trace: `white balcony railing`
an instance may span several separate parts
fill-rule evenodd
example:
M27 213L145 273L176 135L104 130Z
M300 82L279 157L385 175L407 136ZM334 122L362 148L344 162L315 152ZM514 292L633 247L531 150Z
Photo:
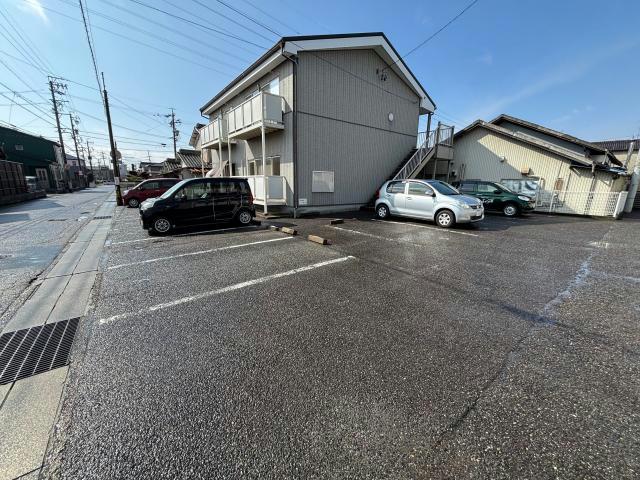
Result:
M281 96L263 92L245 101L226 114L228 133L230 137L237 136L241 136L248 133L254 133L264 124L265 128L270 129L283 129L283 121L282 117L284 101Z
M284 176L267 176L268 187L267 205L286 205L287 189L287 184ZM255 203L264 205L265 196L264 189L264 178L261 174L256 176L250 176L246 177L249 183L254 199Z
M201 142L203 147L220 142L227 142L227 122L218 117L201 129L200 128Z

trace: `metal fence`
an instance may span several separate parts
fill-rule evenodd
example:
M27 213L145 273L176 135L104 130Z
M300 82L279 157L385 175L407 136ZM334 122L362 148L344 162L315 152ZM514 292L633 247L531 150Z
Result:
M536 210L543 212L593 216L612 217L616 217L622 212L627 196L628 192L602 192L568 191L538 191L536 198Z

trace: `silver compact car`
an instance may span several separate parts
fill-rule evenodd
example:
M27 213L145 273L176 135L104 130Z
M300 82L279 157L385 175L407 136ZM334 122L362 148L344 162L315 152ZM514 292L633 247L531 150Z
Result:
M392 215L430 220L434 220L437 225L443 228L449 228L458 223L467 223L481 221L484 217L484 208L482 202L474 197L462 194L448 183L438 180L407 179L409 180L393 180L384 183L378 192L375 207L377 217L381 219L387 218Z

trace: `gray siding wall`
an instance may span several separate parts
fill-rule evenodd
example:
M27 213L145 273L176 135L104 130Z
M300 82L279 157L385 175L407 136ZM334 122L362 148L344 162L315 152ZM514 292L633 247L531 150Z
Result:
M300 52L297 73L297 127L298 197L307 200L307 205L320 207L365 204L397 167L402 160L415 145L419 118L419 97L391 70L386 70L387 81L381 80L375 70L385 68L385 62L372 50ZM312 193L312 172L317 170L334 171L335 193ZM345 71L351 72L367 80L363 81ZM394 114L393 123L388 120L389 112Z

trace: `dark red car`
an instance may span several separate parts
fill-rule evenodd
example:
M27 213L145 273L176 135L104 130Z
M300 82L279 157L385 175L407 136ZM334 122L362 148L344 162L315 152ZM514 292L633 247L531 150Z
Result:
M137 209L144 200L161 196L166 191L181 181L180 179L170 178L157 178L146 180L123 193L123 202L130 207Z

